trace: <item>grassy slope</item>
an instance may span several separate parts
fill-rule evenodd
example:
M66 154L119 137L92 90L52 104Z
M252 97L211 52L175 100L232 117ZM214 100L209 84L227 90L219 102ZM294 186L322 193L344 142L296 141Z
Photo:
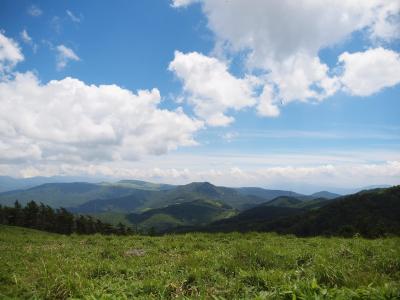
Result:
M262 233L201 234L169 235L158 237L133 236L129 237L96 236L65 236L18 228L0 226L0 298L21 298L64 299L68 297L92 299L149 299L188 298L243 299L277 299L292 299L292 293L307 299L337 298L344 299L395 299L400 297L400 238L388 238L376 240L328 238L299 238ZM138 249L138 253L144 252L144 256L127 256L123 254L130 249Z

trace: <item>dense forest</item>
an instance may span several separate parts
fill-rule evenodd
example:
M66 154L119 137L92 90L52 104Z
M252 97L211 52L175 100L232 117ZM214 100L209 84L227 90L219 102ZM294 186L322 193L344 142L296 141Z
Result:
M204 227L190 228L177 228L177 232L194 231L217 232L230 232L234 231L245 232L253 231L266 232L276 232L282 234L293 234L304 237L309 236L338 236L351 237L355 235L360 235L369 238L373 238L390 235L400 236L400 185L385 189L377 189L364 191L351 195L344 196L327 202L321 208L307 210L291 207L273 207L273 201L245 211L234 217L214 222Z
M103 222L90 216L80 215L74 215L66 210L65 208L54 209L51 207L42 203L38 204L33 201L28 202L24 208L17 200L13 207L1 206L0 204L0 224L18 226L36 229L51 232L66 234L78 233L79 234L96 234L94 233L124 235L129 234L132 232L130 228L121 223L115 227L108 223Z

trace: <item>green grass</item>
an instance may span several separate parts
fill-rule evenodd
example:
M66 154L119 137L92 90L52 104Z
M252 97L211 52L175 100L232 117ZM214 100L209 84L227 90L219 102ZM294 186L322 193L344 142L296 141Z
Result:
M0 226L0 299L18 298L35 299L64 299L68 298L99 299L184 299L188 298L217 299L400 299L400 238L389 238L370 240L359 238L348 239L336 238L300 238L263 233L251 233L166 235L159 237L137 236L118 237L97 235L89 236L66 236L13 227Z

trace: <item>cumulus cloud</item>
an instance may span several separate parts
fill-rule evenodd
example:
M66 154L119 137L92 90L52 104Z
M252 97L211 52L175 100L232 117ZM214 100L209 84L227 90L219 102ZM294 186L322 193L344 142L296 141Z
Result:
M194 134L203 127L203 122L189 117L180 108L169 110L159 108L161 97L157 89L139 91L135 93L115 85L91 85L70 77L60 80L52 80L44 84L40 82L36 75L30 72L23 73L13 72L12 68L24 58L16 42L0 34L0 70L5 72L0 77L0 164L14 163L67 162L74 164L89 161L124 161L135 160L145 155L159 155L183 146L195 146ZM57 49L62 53L65 59L80 59L69 49L61 45Z
M30 15L34 17L38 17L38 16L42 15L43 11L37 6L35 5L31 5L29 8L28 6L27 13Z
M188 94L189 100L194 106L194 110L197 116L206 121L210 126L223 126L227 125L233 121L233 117L225 115L225 112L230 109L237 110L254 105L256 101L253 95L254 80L251 78L237 78L228 72L227 65L215 58L206 56L196 52L184 53L176 51L174 59L169 66L169 70L175 73L178 78L182 80L184 91Z
M7 37L0 31L0 77L2 73L7 71L11 69L18 63L24 60L24 57L17 43L12 39Z
M61 80L53 80L45 84L40 83L36 76L31 73L17 73L14 79L0 82L0 155L3 159L16 160L23 158L21 150L25 153L25 158L68 161L111 160L125 160L136 159L142 155L151 154L162 154L181 146L195 145L193 134L202 127L202 123L190 118L180 109L173 111L159 109L160 95L157 89L140 91L136 94L115 85L88 85L78 79L68 78Z
M259 115L276 116L279 112L279 108L270 103L281 101L288 102L295 101L321 101L330 96L340 89L340 81L332 72L327 65L320 60L319 51L323 49L337 45L351 38L353 32L361 32L368 36L370 43L390 42L400 37L400 3L395 0L378 0L370 1L336 0L318 1L308 0L292 1L288 0L276 1L250 0L221 1L216 0L174 0L171 4L175 7L183 7L195 2L201 2L202 9L208 20L208 27L214 32L216 40L215 47L226 56L235 55L241 55L244 59L248 70L261 70L265 72L268 85L274 86L273 101L268 86L257 108Z
M342 65L343 69L343 73L340 79L346 90L348 90L352 95L367 96L375 93L386 87L390 87L400 83L400 54L391 50L380 48L371 49L361 52L350 53L346 52L339 56L339 61Z
M69 48L63 45L59 45L56 47L57 53L57 69L60 70L64 69L67 65L69 61L73 60L74 61L79 61L80 59L71 48Z

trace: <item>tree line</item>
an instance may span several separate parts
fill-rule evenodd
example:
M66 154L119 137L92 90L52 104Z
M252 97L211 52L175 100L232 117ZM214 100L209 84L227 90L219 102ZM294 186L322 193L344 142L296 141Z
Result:
M16 200L14 207L2 206L0 204L0 224L18 226L68 235L73 233L84 234L93 234L97 233L104 234L108 234L125 235L133 233L130 228L121 223L116 226L107 223L88 215L75 215L71 213L64 208L54 209L51 207L42 203L38 204L34 201L28 202L24 207Z

